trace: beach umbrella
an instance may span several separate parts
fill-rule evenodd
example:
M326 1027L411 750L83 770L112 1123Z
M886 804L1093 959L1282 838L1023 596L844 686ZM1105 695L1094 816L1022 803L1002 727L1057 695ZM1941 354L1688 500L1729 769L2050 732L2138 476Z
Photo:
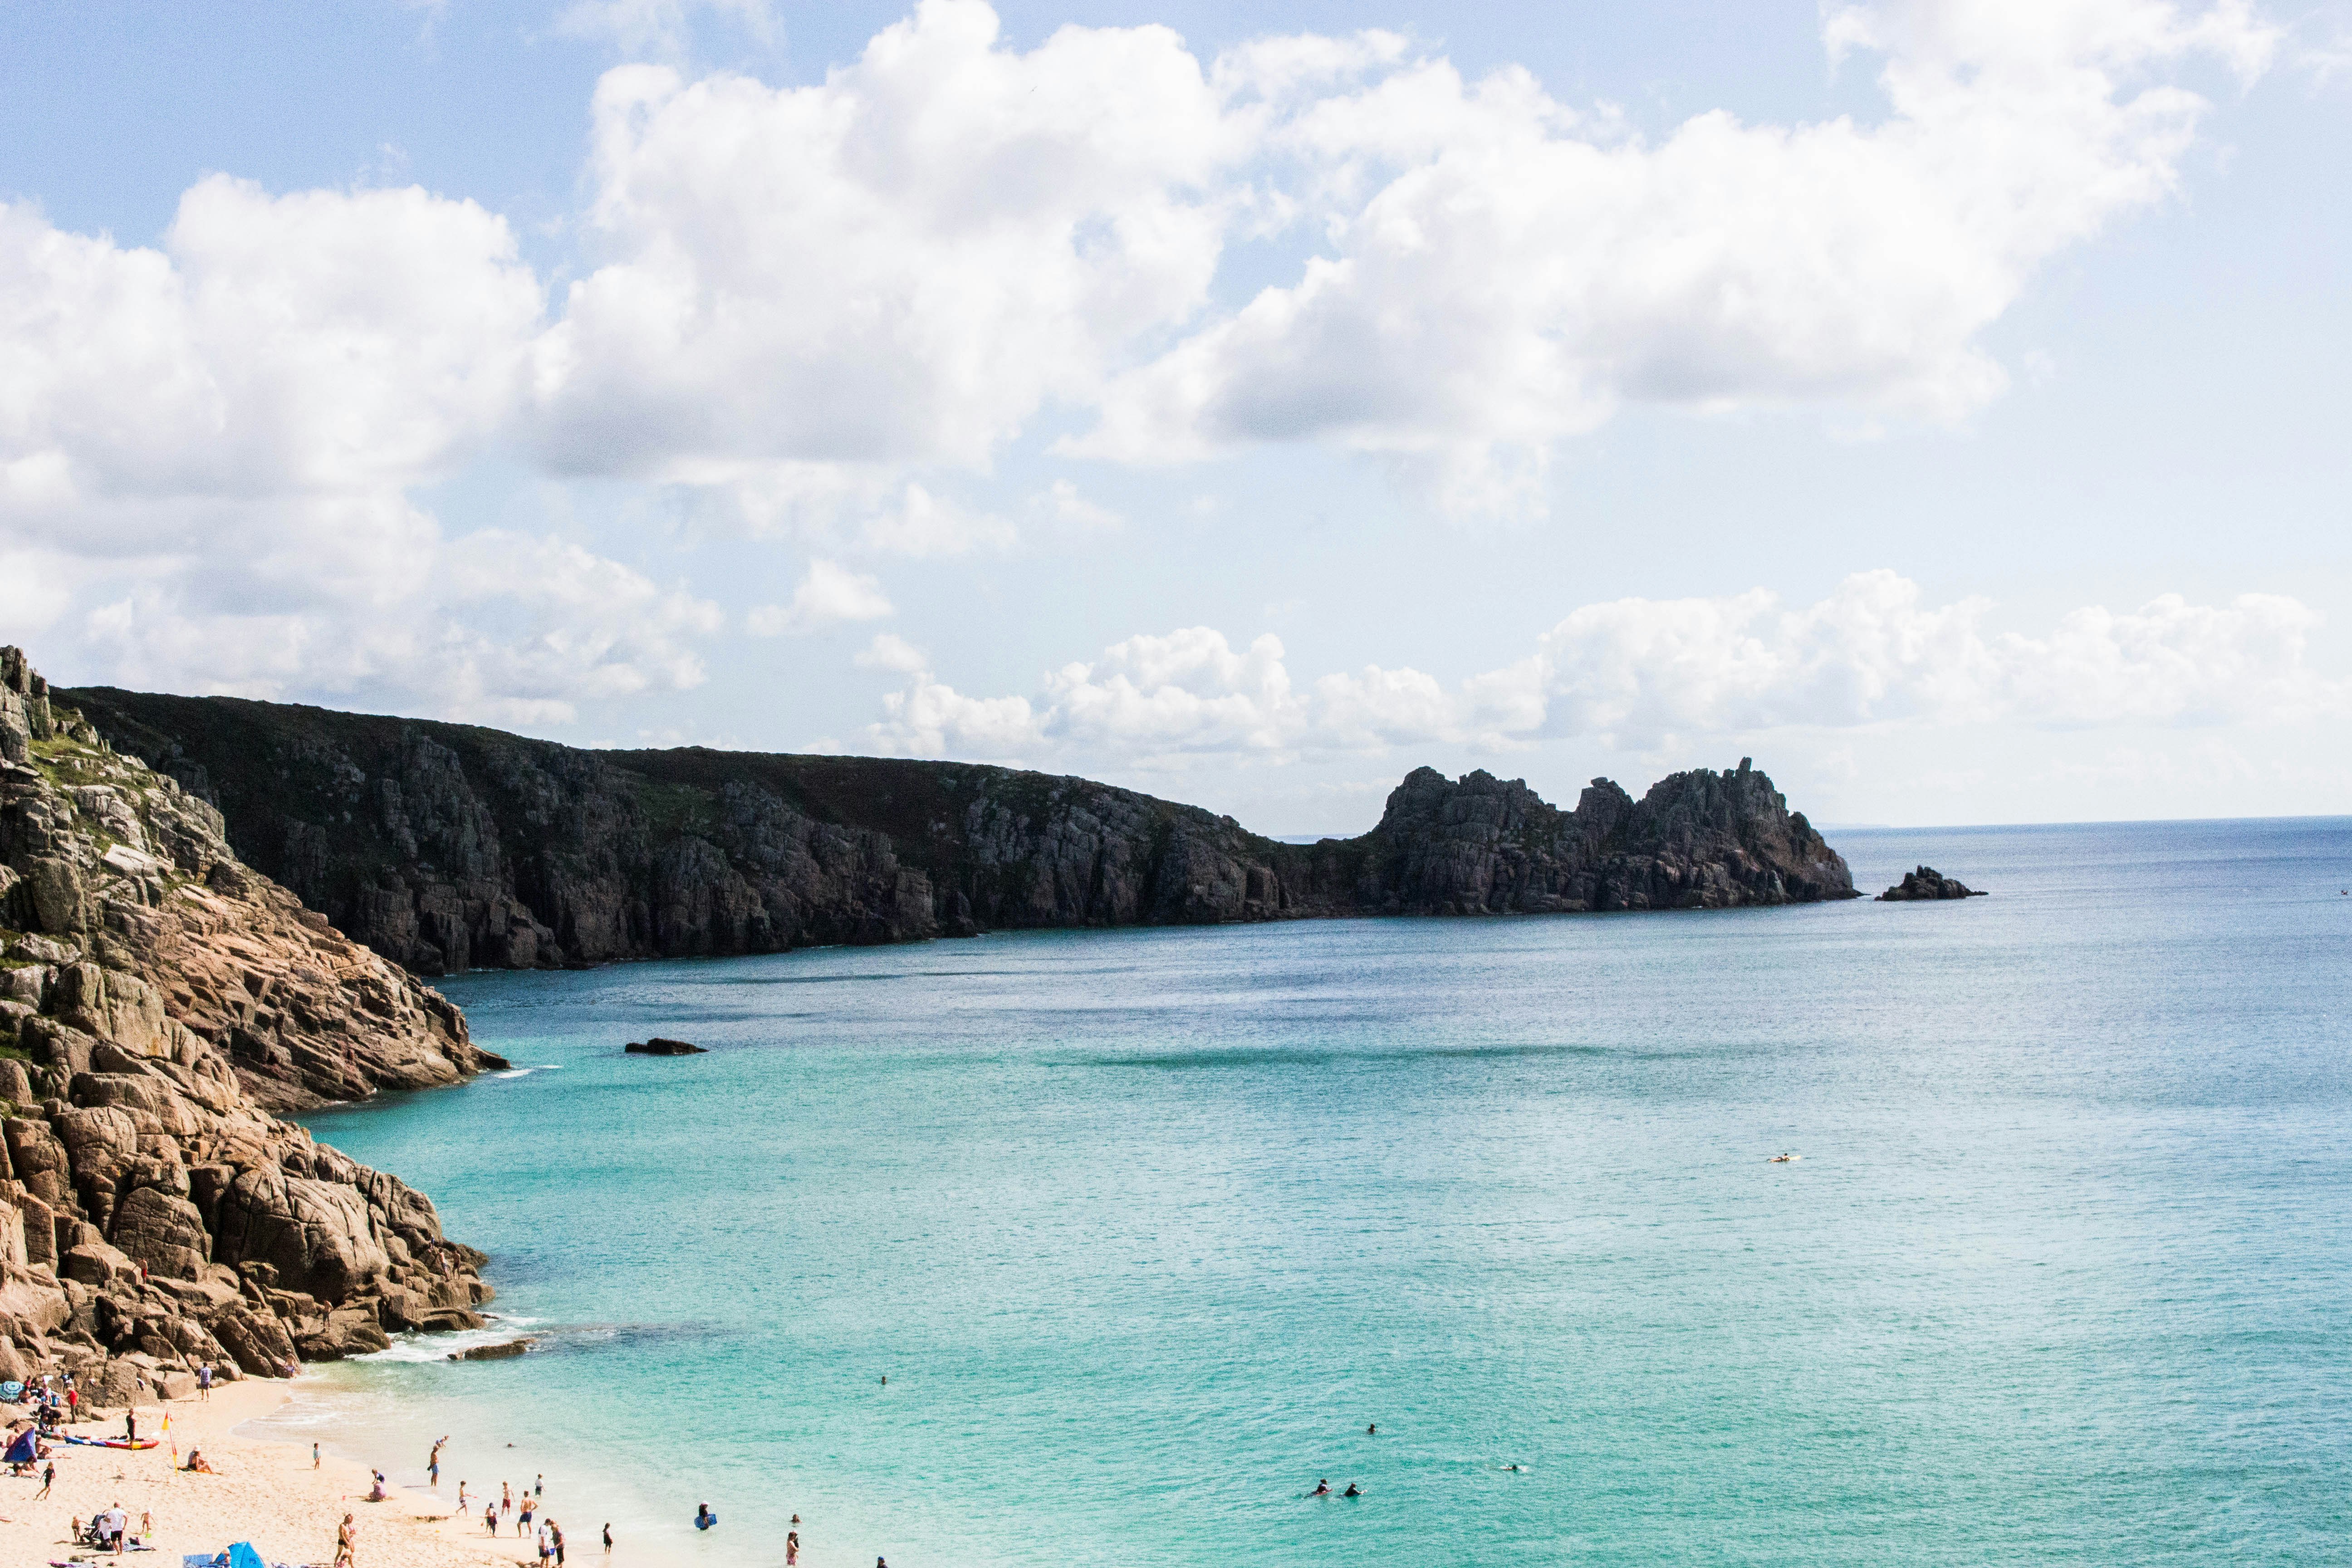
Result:
M268 1568L268 1564L250 1542L238 1542L231 1545L228 1550L228 1568Z

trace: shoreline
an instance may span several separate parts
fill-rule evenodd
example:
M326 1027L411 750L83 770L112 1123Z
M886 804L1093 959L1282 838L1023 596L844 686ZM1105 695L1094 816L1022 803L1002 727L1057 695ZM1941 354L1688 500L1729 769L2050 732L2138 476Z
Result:
M367 1503L371 1465L334 1450L324 1435L317 1468L300 1442L248 1434L242 1428L278 1413L298 1394L294 1384L250 1378L216 1388L209 1400L190 1399L139 1408L142 1435L160 1435L167 1413L172 1426L166 1444L138 1452L52 1444L57 1482L47 1500L35 1500L41 1480L0 1474L0 1561L31 1564L83 1557L100 1563L142 1563L175 1568L184 1555L218 1552L236 1542L250 1542L272 1565L324 1564L334 1557L337 1527L345 1511L355 1516L358 1568L505 1568L538 1563L534 1541L510 1534L493 1540L480 1527L478 1510L464 1520L454 1513L455 1480L439 1490L388 1483L385 1502ZM134 1534L143 1512L153 1518L155 1552L116 1556L70 1545L69 1522L117 1503L130 1513ZM567 1558L572 1562L646 1561L641 1557L604 1559L594 1524L567 1528ZM215 1475L173 1470L168 1457L175 1449L181 1458L200 1447ZM69 1428L91 1436L120 1432L118 1416Z

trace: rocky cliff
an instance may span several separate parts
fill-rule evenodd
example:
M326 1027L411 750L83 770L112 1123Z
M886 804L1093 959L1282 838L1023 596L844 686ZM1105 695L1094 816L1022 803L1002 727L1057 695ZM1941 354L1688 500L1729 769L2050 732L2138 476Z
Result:
M215 807L136 759L116 753L9 648L0 655L0 1378L58 1367L79 1373L87 1403L102 1407L185 1388L197 1362L277 1377L292 1363L383 1346L387 1331L478 1324L482 1256L446 1239L432 1203L392 1176L364 1168L272 1112L457 1080L496 1059L474 1048L457 1009L238 861Z
M1401 784L1371 834L1306 847L1275 843L1207 811L1075 778L949 763L707 752L587 752L478 728L225 699L194 699L97 689L67 693L114 745L221 809L238 851L359 940L415 972L591 963L635 956L762 952L814 943L891 942L1012 928L1193 923L1382 913L1487 913L1728 907L1853 897L1845 863L1752 767L1675 773L1638 799L1598 780L1570 812L1481 772L1452 782L1424 768Z

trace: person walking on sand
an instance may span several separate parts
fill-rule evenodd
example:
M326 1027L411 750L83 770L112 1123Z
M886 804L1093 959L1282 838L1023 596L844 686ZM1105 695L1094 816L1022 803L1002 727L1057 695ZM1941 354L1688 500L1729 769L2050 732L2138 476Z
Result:
M208 1402L213 1382L213 1369L208 1362L200 1364L197 1371L197 1384L200 1400Z
M530 1532L535 1511L535 1503L530 1495L526 1494L520 1506L517 1533L518 1539Z
M319 1443L314 1441L313 1447L313 1466L314 1469L320 1468L320 1450Z
M499 1512L496 1505L486 1500L483 1518L488 1533L494 1538L498 1534L499 1523Z
M458 1513L464 1513L467 1507L467 1484L462 1478L458 1489L456 1509Z
M355 1521L352 1514L346 1512L339 1529L333 1568L355 1568Z
M559 1524L551 1520L548 1527L555 1568L563 1568L565 1554L565 1545L563 1534Z
M41 1500L48 1497L53 1487L56 1477L56 1468L53 1459L45 1466L42 1477L42 1486L35 1500Z
M614 1542L610 1522L606 1521L603 1527L602 1536L604 1555L610 1556L613 1551Z

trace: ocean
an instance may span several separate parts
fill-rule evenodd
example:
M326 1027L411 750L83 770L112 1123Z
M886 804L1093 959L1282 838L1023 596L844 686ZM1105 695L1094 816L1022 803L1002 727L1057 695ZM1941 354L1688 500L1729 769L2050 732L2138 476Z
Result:
M1017 934L909 946L453 978L443 987L516 1072L313 1117L316 1135L433 1194L450 1234L488 1251L502 1330L541 1336L523 1360L452 1364L430 1339L314 1373L276 1429L329 1438L421 1485L427 1442L447 1432L444 1492L539 1477L579 1560L610 1520L624 1563L778 1564L795 1513L807 1564L1354 1564L2352 1563L2352 818L1836 833L1860 885L1874 891L1922 859L1992 894L1963 903ZM659 1033L711 1047L688 1059L625 1058L622 1044Z

